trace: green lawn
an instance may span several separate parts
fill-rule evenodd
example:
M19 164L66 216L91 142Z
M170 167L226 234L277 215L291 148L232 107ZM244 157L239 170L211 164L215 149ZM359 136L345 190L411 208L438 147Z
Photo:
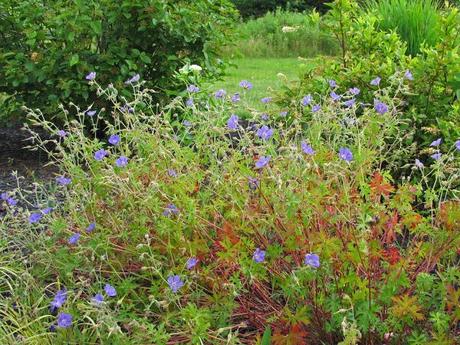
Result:
M231 61L236 66L229 68L224 80L216 82L212 85L212 89L224 89L230 94L237 92L241 93L242 89L238 86L241 80L249 80L253 85L253 89L247 93L246 100L253 104L258 104L260 99L269 95L271 89L275 89L282 85L287 80L297 80L299 73L299 66L303 63L296 58L246 58ZM285 74L286 78L278 75L279 73Z

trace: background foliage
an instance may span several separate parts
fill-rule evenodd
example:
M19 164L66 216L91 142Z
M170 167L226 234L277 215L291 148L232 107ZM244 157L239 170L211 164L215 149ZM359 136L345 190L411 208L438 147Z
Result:
M235 5L241 14L244 18L249 17L254 17L263 16L266 12L275 10L279 8L296 11L312 10L310 9L315 8L320 11L324 11L328 8L324 5L329 1L319 0L231 0Z

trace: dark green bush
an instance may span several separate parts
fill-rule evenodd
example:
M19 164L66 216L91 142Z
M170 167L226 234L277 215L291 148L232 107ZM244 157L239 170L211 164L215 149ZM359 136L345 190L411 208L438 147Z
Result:
M324 11L327 9L325 5L327 1L323 0L232 0L232 1L238 9L243 17L257 17L262 16L269 11L273 11L277 8L282 8L291 10L296 11L302 11L314 8L318 9L320 11Z
M18 105L37 107L50 111L62 102L74 102L82 105L91 103L94 99L88 92L84 76L91 71L96 71L101 82L120 86L133 75L138 74L147 82L147 86L164 92L158 94L174 93L178 86L171 75L186 62L202 65L210 76L218 73L222 66L217 58L217 49L226 39L236 14L234 7L228 0L131 0L72 1L54 0L45 2L38 0L8 0L0 3L0 30L2 37L0 44L0 92L16 96L8 99Z

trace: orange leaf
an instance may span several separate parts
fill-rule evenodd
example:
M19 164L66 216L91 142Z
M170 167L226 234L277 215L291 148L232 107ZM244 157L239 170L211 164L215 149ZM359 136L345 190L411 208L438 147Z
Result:
M394 191L394 187L390 184L385 181L383 177L379 172L375 172L371 181L370 184L371 189L374 196L382 196L388 197L390 193Z

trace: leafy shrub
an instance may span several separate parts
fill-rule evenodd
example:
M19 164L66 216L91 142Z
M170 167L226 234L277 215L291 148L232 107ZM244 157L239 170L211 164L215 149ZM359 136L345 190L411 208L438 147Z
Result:
M327 63L307 70L299 85L287 86L278 97L279 102L285 106L296 106L300 97L307 94L321 94L333 92L339 96L346 93L350 89L355 87L362 90L357 101L367 104L374 104L374 93L365 90L379 89L390 94L402 86L393 82L392 76L396 74L405 75L405 81L410 87L404 95L400 110L401 116L409 121L401 126L401 130L405 131L409 128L414 128L413 137L407 138L406 145L416 147L422 161L429 159L430 152L423 148L440 136L450 146L460 134L460 104L459 100L460 74L459 55L457 42L459 30L459 17L457 8L447 8L440 19L442 30L434 47L422 46L422 53L414 57L406 55L406 45L395 32L387 32L379 29L378 18L360 10L356 1L336 0L327 15L328 26L337 39L340 50L339 59L332 59ZM394 175L398 176L407 173L401 164ZM380 82L370 85L377 77ZM332 87L328 80L334 80Z
M320 11L326 10L325 1L321 0L232 0L242 16L243 18L252 17L257 17L265 15L268 12L273 11L279 8L295 11L300 11L310 10L314 7Z
M111 83L120 89L124 82L138 74L148 82L148 86L160 91L159 95L177 92L177 86L171 77L176 69L187 62L203 65L211 75L218 74L222 67L217 58L217 49L227 38L237 11L227 0L172 1L168 0L140 0L66 1L56 0L44 2L35 0L7 0L0 3L0 30L2 34L0 57L0 91L14 96L9 100L15 102L16 114L5 115L17 115L20 105L43 108L49 112L49 117L56 115L51 112L61 102L75 102L79 104L90 104L96 99L87 90L83 76L93 70L102 75L104 83ZM100 109L109 104L95 104ZM126 95L129 87L121 91Z
M326 55L333 55L336 51L336 43L332 37L321 29L321 19L315 11L310 14L302 13L289 12L278 9L274 12L269 12L262 17L241 23L237 28L237 34L238 40L224 50L224 55L241 55L247 57L313 57L321 54Z
M0 220L1 240L9 246L7 266L16 262L15 273L0 269L0 285L6 297L1 299L0 336L8 343L31 340L50 343L166 344L170 343L253 344L264 335L265 344L271 336L272 344L355 344L359 342L413 344L426 340L448 343L458 342L459 289L458 258L460 141L450 148L444 145L431 148L444 154L424 167L409 160L413 174L397 185L383 167L395 164L411 150L403 144L408 133L399 130L405 121L399 109L410 87L399 72L388 78L397 88L362 90L380 101L380 106L336 102L327 95L307 96L297 103L297 110L287 114L265 97L258 112L245 106L244 94L251 92L251 83L242 82L241 101L219 89L209 97L208 91L189 85L187 94L159 112L150 91L135 83L135 98L127 101L112 87L104 88L96 81L91 82L98 92L114 102L113 122L107 122L108 143L90 134L104 118L94 115L91 123L82 119L88 115L77 108L77 119L60 128L44 119L40 112L29 110L34 123L57 135L51 155L61 170L54 189L66 198L60 205L52 194L31 203L29 212L9 201L25 191L1 195L6 213ZM342 97L348 101L356 99L355 89ZM40 148L48 144L33 134ZM433 173L440 188L430 184Z
M377 13L379 17L379 27L385 31L395 30L398 34L407 44L407 52L414 56L420 53L423 43L431 47L437 43L440 28L439 11L439 3L435 0L374 0L367 3L369 11Z

